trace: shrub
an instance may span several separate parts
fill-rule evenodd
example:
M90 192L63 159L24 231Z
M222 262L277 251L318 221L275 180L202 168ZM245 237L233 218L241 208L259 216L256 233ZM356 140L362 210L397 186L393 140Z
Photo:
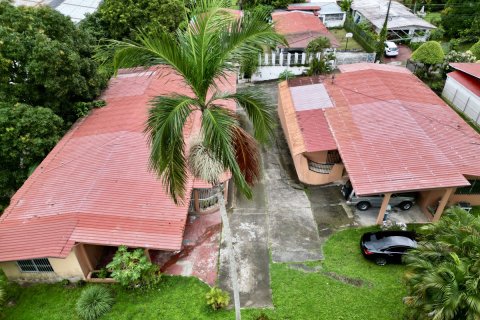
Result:
M62 286L68 286L70 284L70 280L66 279L62 279L60 282Z
M429 41L424 43L414 51L411 57L412 60L426 64L430 65L442 63L445 57L444 53L441 46L439 42L433 41Z
M475 56L477 60L480 60L480 41L479 41L473 45L470 49L469 51Z
M92 286L83 290L77 302L76 306L76 310L80 318L86 320L95 320L109 311L114 302L114 300L110 292L107 288L100 286Z
M215 310L221 309L227 307L230 301L230 297L228 293L216 287L214 287L206 294L207 304L210 306Z
M279 77L279 81L282 81L287 80L294 77L295 75L289 70L284 70L284 71L280 73Z
M430 39L431 40L440 40L444 38L445 31L444 30L442 27L437 27L439 28L435 29L431 32Z
M126 246L120 246L117 251L112 261L107 265L107 269L111 270L111 276L123 286L135 288L140 287L151 287L157 284L160 279L158 266L151 263L144 253L143 249L138 249L131 251L128 250Z

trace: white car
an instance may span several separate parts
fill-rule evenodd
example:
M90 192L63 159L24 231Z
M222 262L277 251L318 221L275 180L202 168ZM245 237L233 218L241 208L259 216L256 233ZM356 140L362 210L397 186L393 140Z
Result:
M397 45L393 42L389 41L385 41L384 44L384 51L386 56L391 57L397 56L399 52Z

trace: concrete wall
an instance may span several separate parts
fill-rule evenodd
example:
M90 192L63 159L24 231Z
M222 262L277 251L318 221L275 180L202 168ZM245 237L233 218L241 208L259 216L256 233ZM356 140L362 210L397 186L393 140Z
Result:
M319 17L325 26L328 28L343 27L346 18L346 14L344 12L343 16L343 19L341 20L327 20L329 19L325 17L329 15L323 14L322 15L320 10Z
M299 180L303 183L310 185L321 185L330 183L341 179L343 174L344 166L342 163L335 164L332 169L330 173L324 174L318 173L310 170L308 166L308 159L302 153L297 155L293 156L293 160L294 164Z
M22 272L15 261L7 262L0 262L0 267L5 273L10 280L21 282L53 282L60 281L63 279L68 279L71 281L77 281L85 278L84 274L76 255L76 250L74 249L65 259L53 258L48 258L54 272Z
M472 120L478 124L480 124L480 98L467 89L453 78L447 77L446 83L442 93L442 96L452 104L456 108Z
M258 68L257 72L252 75L251 81L255 82L258 81L263 81L279 79L280 74L286 70L288 70L295 75L302 75L309 68L305 66L296 67L278 66L263 66Z

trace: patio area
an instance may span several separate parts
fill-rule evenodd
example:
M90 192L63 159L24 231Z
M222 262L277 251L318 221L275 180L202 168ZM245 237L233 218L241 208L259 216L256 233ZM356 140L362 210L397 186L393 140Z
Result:
M415 205L409 210L403 211L397 208L392 208L391 212L386 219L393 221L392 222L409 224L416 223L428 223L430 222L425 215L421 210L419 206ZM361 211L353 207L354 215L356 223L360 226L369 226L376 225L376 220L379 212L379 208L371 208L365 211Z

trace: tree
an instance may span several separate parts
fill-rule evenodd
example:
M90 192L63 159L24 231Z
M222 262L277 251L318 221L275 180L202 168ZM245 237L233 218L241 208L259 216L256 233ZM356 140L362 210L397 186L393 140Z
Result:
M448 0L441 15L441 22L446 34L447 38L456 38L467 37L469 41L475 41L479 40L480 33L480 29L478 26L480 19L480 1L476 0L471 0L467 1L463 0Z
M240 19L221 9L223 2L214 0L198 1L185 27L173 35L160 30L151 34L139 32L138 42L112 41L115 50L114 61L115 70L121 67L150 66L160 64L168 65L176 74L180 75L194 94L190 96L179 94L156 97L152 102L153 107L149 113L146 130L151 142L150 165L158 174L175 203L182 202L185 197L185 187L188 175L183 129L190 116L199 115L201 119L201 130L197 132L201 145L214 160L221 164L222 171L230 171L237 186L249 199L252 195L251 186L259 176L259 150L255 140L261 143L267 143L274 129L274 109L263 94L253 89L235 93L219 91L217 84L230 72L234 72L239 62L246 58L259 47L286 44L283 38L275 33L271 24L266 23L267 16L263 12L247 13ZM223 107L226 101L234 101L245 110L254 127L253 137L242 129L236 115ZM237 320L240 316L238 290L238 283L232 282ZM221 210L225 230L229 230L227 213ZM231 265L231 273L236 274L236 264ZM219 196L220 207L224 209L223 197ZM231 248L231 238L226 235L226 242ZM228 249L228 255L232 258L234 253Z
M47 6L35 7L15 7L4 1L0 1L0 68L2 72L0 79L0 100L5 101L25 103L34 106L42 106L51 108L55 113L65 119L74 120L75 117L71 108L76 101L89 101L97 96L106 83L107 79L97 71L98 64L92 60L94 46L93 38L76 27L70 19Z
M340 5L340 6L342 10L343 11L348 12L350 11L353 0L342 0L339 5Z
M448 210L439 222L422 228L425 234L419 243L417 249L409 252L405 257L408 271L406 275L408 295L404 300L408 306L408 310L412 319L424 319L447 320L462 319L471 320L480 319L480 218L472 215L459 208L455 207Z
M331 67L327 60L330 60L324 57L324 50L330 48L331 44L329 39L325 37L319 37L309 42L307 46L306 51L311 57L310 66L308 72L309 75L316 75L329 73L331 71ZM316 56L319 54L319 57Z
M472 46L470 49L471 53L475 56L477 60L480 60L480 39L478 42L473 45Z
M185 18L186 10L183 0L125 0L104 0L96 12L88 16L81 24L81 28L89 30L95 34L98 39L104 38L120 40L127 39L135 40L137 30L141 29L148 34L152 33L155 30L159 29L163 32L174 32Z
M413 52L411 58L413 61L421 63L424 65L425 75L427 79L431 71L431 66L436 65L443 63L445 55L439 42L433 41L429 41L424 43Z
M32 107L27 105L2 103L0 106L0 163L2 163L0 170L0 212L2 205L8 204L8 200L13 193L17 190L28 176L31 171L39 164L46 155L55 145L62 135L63 131L63 120L54 114L50 109L41 107Z

